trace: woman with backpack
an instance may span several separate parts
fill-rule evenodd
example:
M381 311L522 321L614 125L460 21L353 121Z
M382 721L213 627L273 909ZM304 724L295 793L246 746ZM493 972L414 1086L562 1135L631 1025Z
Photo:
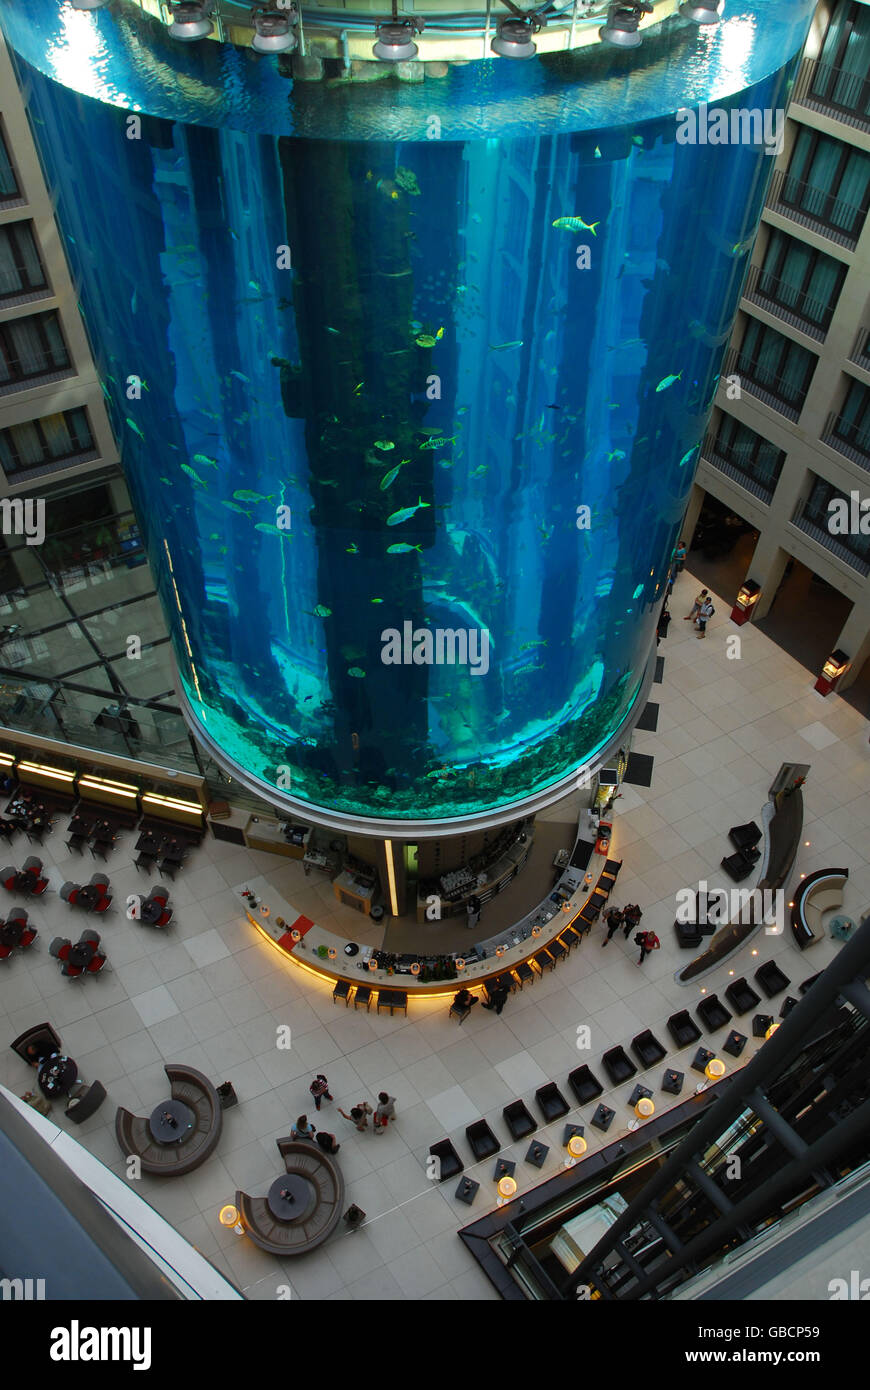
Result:
M714 614L715 610L713 605L708 596L700 607L698 613L696 620L696 625L699 629L697 634L699 639L705 638L707 622Z

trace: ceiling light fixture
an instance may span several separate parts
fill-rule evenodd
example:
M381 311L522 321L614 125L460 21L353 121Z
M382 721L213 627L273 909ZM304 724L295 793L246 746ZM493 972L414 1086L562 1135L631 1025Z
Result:
M418 49L414 40L417 34L423 31L425 24L423 19L416 18L398 19L398 0L392 0L392 19L376 25L377 40L373 47L374 57L384 61L406 61L417 57Z
M211 12L211 0L180 0L180 3L170 3L169 8L172 21L169 27L169 36L182 41L195 41L210 35L214 27L208 17Z
M293 8L283 11L262 6L251 9L251 15L255 33L251 41L251 48L256 52L262 54L275 54L294 51L299 43L293 28L298 20L297 11Z
M700 3L694 3L690 0L685 0L680 6L680 14L685 18L699 25L719 24L722 16L722 0L700 0Z
M642 15L653 13L653 5L647 0L634 0L634 3L615 3L611 5L606 24L599 31L599 36L603 42L621 48L638 48L642 41L638 28Z

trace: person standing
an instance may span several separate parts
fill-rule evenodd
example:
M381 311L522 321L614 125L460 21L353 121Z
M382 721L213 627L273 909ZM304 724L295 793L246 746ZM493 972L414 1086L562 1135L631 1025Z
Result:
M698 631L697 635L700 640L706 637L706 628L708 620L714 615L715 609L708 597L701 606L697 615L696 624Z
M708 596L708 590L704 587L694 600L692 609L689 615L686 615L684 620L690 621L694 621Z
M609 942L614 934L623 924L623 913L618 908L614 907L607 912L605 919L608 928L606 938L601 942L602 946L606 946Z
M317 1111L320 1112L322 1100L325 1098L331 1102L334 1100L329 1090L328 1083L326 1076L318 1073L310 1085L309 1089L314 1101Z
M657 647L661 640L667 637L668 630L671 619L671 616L667 608L667 602L665 605L659 618L657 628Z
M509 988L507 984L500 982L494 986L492 990L487 990L489 997L488 1001L483 1005L484 1008L490 1010L494 1009L497 1015L501 1014L509 993Z
M330 1154L336 1154L339 1150L341 1146L336 1140L335 1136L322 1130L317 1132L316 1137L316 1142L321 1149Z
M387 1128L390 1120L395 1118L395 1098L382 1090L378 1096L379 1103L374 1113L374 1131L379 1134L384 1132Z
M681 539L673 554L673 561L675 570L677 574L681 573L684 568L687 551L687 547L685 541Z
M655 933L651 931L637 932L634 938L634 943L640 947L640 956L636 963L638 966L642 965L646 955L652 951L660 948L660 943Z
M349 1115L338 1106L338 1113L354 1124L357 1129L361 1132L365 1131L368 1127L368 1115L372 1114L372 1108L367 1101L363 1101L356 1106L352 1107Z

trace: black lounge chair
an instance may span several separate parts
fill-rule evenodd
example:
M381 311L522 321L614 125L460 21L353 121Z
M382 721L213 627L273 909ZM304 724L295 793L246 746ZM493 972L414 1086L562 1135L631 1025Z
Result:
M767 1031L774 1022L773 1016L764 1014L756 1014L753 1018L752 1029L754 1037L759 1038L765 1037Z
M730 840L737 850L741 850L756 847L762 837L762 831L754 821L733 827L728 832Z
M107 1093L105 1087L97 1080L81 1090L78 1095L71 1099L64 1112L66 1117L78 1124L82 1123L93 1115L106 1097Z
M513 1140L519 1140L534 1132L538 1126L522 1100L516 1100L503 1108L503 1116L510 1132Z
M645 1030L634 1038L630 1045L640 1063L643 1070L650 1068L664 1058L667 1050L655 1037L650 1030Z
M450 1139L444 1139L431 1146L428 1153L437 1160L435 1175L437 1181L442 1182L463 1171L464 1165Z
M774 997L789 986L790 980L774 962L770 961L763 964L754 972L754 977L764 993L765 997L769 999Z
M60 1036L53 1028L49 1021L32 1026L26 1030L9 1045L26 1063L33 1065L33 1059L27 1052L28 1047L36 1047L38 1053L41 1057L48 1056L53 1052L62 1053L62 1044Z
M707 1032L714 1032L723 1027L731 1020L732 1016L714 993L704 998L696 1008L695 1012L702 1021Z
M568 1113L570 1106L555 1083L550 1082L536 1090L536 1100L546 1123L550 1123Z
M702 938L701 927L696 923L689 923L675 920L674 928L678 946L682 949L694 949L701 945Z
M742 850L732 855L724 857L721 861L721 866L734 882L741 882L752 873L755 861Z
M584 1064L570 1072L568 1081L578 1101L582 1105L587 1104L601 1095L603 1091L603 1087L591 1071L588 1065Z
M622 1046L617 1046L607 1051L602 1058L602 1063L614 1085L622 1084L636 1074L637 1070Z
M338 980L334 986L332 998L334 1003L338 1000L344 1000L346 1008L350 998L350 992L352 987L349 982L342 980Z
M761 998L748 984L746 978L742 977L728 985L725 991L725 995L737 1014L742 1015L751 1011L761 1002Z
M682 1010L669 1017L667 1027L678 1049L687 1047L698 1040L702 1036L700 1031L687 1010Z
M466 1137L476 1161L481 1161L497 1153L500 1148L499 1142L491 1128L484 1118L466 1127Z

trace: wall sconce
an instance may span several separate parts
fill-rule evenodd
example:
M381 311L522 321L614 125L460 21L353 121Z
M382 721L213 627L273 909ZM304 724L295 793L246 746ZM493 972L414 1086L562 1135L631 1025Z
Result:
M838 648L828 657L823 666L822 672L815 685L814 689L823 695L829 694L836 686L838 682L851 664L851 660L846 653Z
M752 613L761 595L761 588L754 580L748 580L740 587L731 615L731 620L738 625L742 625L751 619Z
M569 1140L566 1146L567 1152L567 1156L563 1165L567 1168L574 1166L587 1150L587 1144L584 1138L579 1135L574 1135Z

